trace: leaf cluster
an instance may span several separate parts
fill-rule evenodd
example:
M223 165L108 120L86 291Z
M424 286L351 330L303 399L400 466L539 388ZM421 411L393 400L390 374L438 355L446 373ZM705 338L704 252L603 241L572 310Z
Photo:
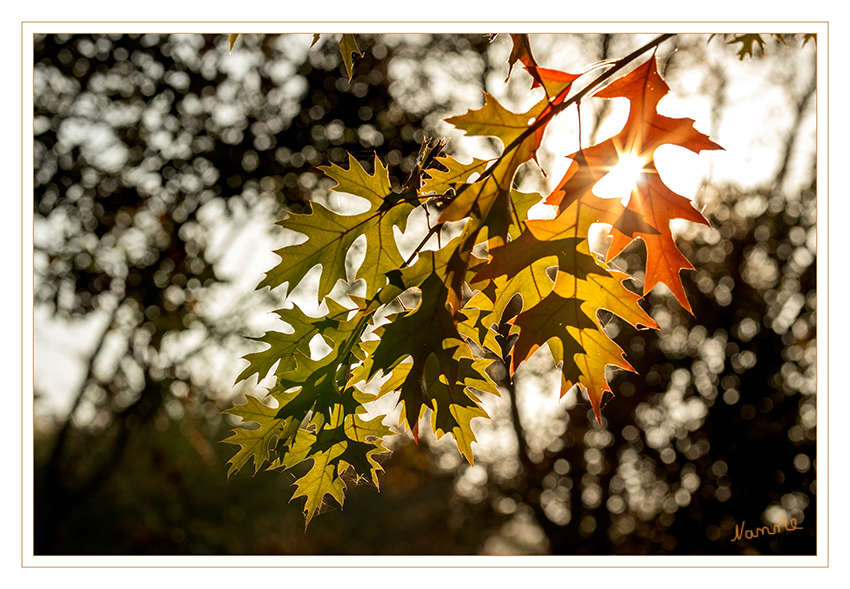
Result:
M245 357L249 364L237 379L264 378L274 369L269 405L253 397L226 412L259 425L256 429L237 428L225 441L240 447L230 461L231 475L253 460L254 468L288 469L304 461L313 461L310 470L296 481L295 497L304 497L307 523L320 510L326 494L343 504L346 472L377 484L384 438L396 432L383 424L384 415L369 414L369 402L394 393L401 408L399 426L419 438L419 420L428 415L436 437L451 436L472 464L473 419L487 416L480 395L500 395L488 368L495 362L505 363L510 377L542 346L547 346L561 374L561 395L576 385L587 395L600 426L603 395L610 391L605 367L633 370L620 347L606 334L599 311L611 312L635 327L658 327L640 305L641 296L623 284L632 277L609 265L636 238L645 242L647 257L643 295L662 282L691 311L678 273L692 267L677 248L669 226L673 218L708 224L689 200L667 188L654 165L655 149L673 144L697 152L722 148L694 128L693 119L672 119L657 113L657 104L670 91L657 69L654 56L599 91L601 84L671 35L666 35L617 62L576 93L573 84L587 72L570 73L537 66L526 35L513 35L509 67L520 62L544 95L524 113L512 112L486 93L483 106L446 120L470 136L494 137L504 146L497 158L464 163L440 153L441 143L424 145L419 167L400 191L392 190L386 166L375 157L371 174L351 155L346 168L332 164L321 169L336 182L335 192L366 200L370 208L356 215L340 215L313 201L310 213L290 215L277 224L306 236L307 241L276 250L281 261L262 280L257 288L287 286L291 293L314 267L321 266L316 301L327 305L327 314L314 319L295 306L275 311L292 333L270 332L257 339L270 347ZM600 99L627 98L632 106L625 126L616 136L568 155L572 163L555 189L547 196L519 192L514 184L519 167L535 159L548 123L592 92ZM592 188L627 154L643 163L629 202L597 197ZM422 242L406 260L399 251L396 234L404 231L412 213L421 207L440 214ZM590 250L589 229L598 222L610 226L611 245L605 255ZM339 301L329 296L338 282L365 281L365 296ZM349 249L360 236L366 237L365 260L350 277L345 268ZM309 342L318 335L332 351L320 359L312 356ZM550 206L555 215L546 219L529 218L530 207L541 202ZM459 235L449 241L440 238L449 223L463 224ZM437 250L423 249L436 236ZM413 296L418 300L410 309L403 306Z
M742 60L746 57L753 58L756 46L761 57L765 55L765 47L766 41L761 34L722 34L721 36L727 44L742 43L738 53L739 59ZM786 34L772 33L774 34L765 35L768 39L772 38L787 48L787 40L795 40L796 34ZM802 34L804 45L810 41L817 42L816 34Z

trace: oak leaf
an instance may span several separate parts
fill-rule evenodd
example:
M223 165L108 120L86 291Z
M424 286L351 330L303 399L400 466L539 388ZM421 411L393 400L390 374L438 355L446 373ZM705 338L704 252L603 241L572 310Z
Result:
M257 288L275 287L289 282L289 293L317 263L322 266L318 292L318 302L322 301L330 292L338 280L346 280L345 260L348 250L359 236L364 235L366 239L366 256L354 278L364 278L367 286L366 297L371 299L386 282L386 274L404 263L395 242L394 227L404 232L408 216L415 207L393 191L389 179L387 169L378 158L374 158L374 172L370 175L354 157L349 155L349 169L344 169L334 164L319 168L337 182L336 190L366 199L370 206L367 211L356 215L340 215L314 202L312 214L291 214L276 224L310 237L306 242L276 250L276 254L281 257L280 263L268 272Z
M674 193L664 185L654 165L654 155L657 148L664 144L676 145L697 152L723 149L694 127L694 120L685 118L675 119L657 113L657 104L670 90L658 72L653 58L616 81L595 95L602 98L626 97L631 102L629 116L622 130L614 137L569 156L573 161L564 178L545 202L559 206L562 215L573 202L580 201L598 209L609 209L599 214L597 221L610 224L613 239L606 256L609 262L633 240L639 237L646 243L648 262L644 295L662 281L673 293L681 305L691 313L691 308L681 283L679 271L693 268L679 251L672 238L669 225L670 220L680 218L707 225L707 220L696 210L688 199ZM592 194L592 186L619 162L621 153L639 158L644 163L636 187L624 211L613 201L607 205ZM554 233L561 220L535 222L529 225L539 238L545 233Z
M387 373L392 372L397 383L393 388L400 392L400 402L404 408L401 418L410 428L415 438L418 439L418 422L427 407L431 409L436 434L449 433L455 438L462 453L472 462L471 442L475 439L469 424L474 417L487 417L470 388L498 394L494 384L484 370L492 361L477 360L471 348L458 331L453 315L446 305L448 290L445 282L449 256L452 251L452 242L443 250L422 252L416 264L401 271L401 279L405 288L415 288L421 292L421 299L415 308L394 318L389 325L378 327L375 332L381 338L368 358L369 379L380 369ZM409 358L413 362L402 362Z

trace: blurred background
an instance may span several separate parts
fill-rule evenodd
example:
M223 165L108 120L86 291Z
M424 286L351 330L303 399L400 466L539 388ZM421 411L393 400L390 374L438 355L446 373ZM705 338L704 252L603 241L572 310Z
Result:
M533 357L499 399L486 399L491 421L478 420L475 467L462 460L450 439L394 437L380 487L350 487L343 510L332 503L305 531L300 499L290 503L294 473L243 471L228 481L226 463L236 448L220 442L236 423L219 413L246 394L265 394L256 381L232 386L254 344L243 338L277 326L267 312L283 305L283 293L253 290L285 240L272 224L287 211L300 212L308 199L339 206L318 166L355 156L367 166L375 153L388 165L395 184L405 181L425 137L450 137L448 151L458 157L495 155L498 143L461 136L441 119L482 106L484 89L514 111L535 102L528 75L518 69L506 85L510 39L480 35L357 35L362 51L349 81L333 34L310 49L311 35L241 35L230 54L226 35L35 35L34 118L35 554L428 554L761 554L808 555L816 553L816 43L768 41L762 54L739 61L736 46L705 35L679 35L659 48L660 67L673 92L659 108L667 116L689 117L727 151L698 155L663 147L656 158L667 185L695 201L713 227L676 226L679 246L697 269L682 274L695 316L683 311L663 287L649 294L647 307L662 329L639 332L612 316L607 327L639 374L611 372L612 390L599 429L585 397L558 397L558 376L544 350ZM627 54L653 37L641 35L532 35L531 44L539 65L568 71ZM544 192L559 180L579 139L574 108L551 123L537 169L532 163L520 169L519 188ZM620 131L629 107L618 100L582 102L582 138L586 146ZM735 524L752 529L792 518L801 530L734 542ZM642 279L643 246L637 242L613 262Z

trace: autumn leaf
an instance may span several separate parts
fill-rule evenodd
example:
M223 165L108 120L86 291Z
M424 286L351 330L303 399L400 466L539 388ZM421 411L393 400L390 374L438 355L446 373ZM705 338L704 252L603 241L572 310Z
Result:
M657 105L670 90L657 71L655 59L651 59L627 75L617 80L596 95L602 98L627 97L631 103L630 114L625 126L611 144L618 153L629 153L641 158L645 163L635 191L626 208L640 217L655 230L650 232L637 229L630 233L624 232L615 221L612 231L613 241L606 258L611 261L634 238L641 237L646 243L648 257L652 262L647 264L647 279L644 286L644 295L660 282L666 284L683 307L692 312L678 273L681 269L693 269L676 246L670 234L669 222L676 217L707 225L708 221L696 210L688 199L674 193L664 185L654 165L654 150L665 144L676 145L697 153L706 150L721 150L722 148L696 129L691 118L674 119L658 114Z
M676 245L670 232L661 230L668 228L672 219L683 219L708 226L707 221L693 206L690 200L673 192L661 180L653 163L645 165L645 170L638 182L637 188L633 192L627 210L635 213L634 218L649 225L649 230L627 222L628 217L622 216L613 224L612 237L607 256L609 262L636 237L640 237L646 244L647 257L644 284L644 293L650 292L657 284L662 283L668 286L683 308L693 313L680 278L680 271L694 268L680 251Z
M558 266L559 256L563 254L565 241L538 241L530 231L525 231L517 238L490 251L492 258L488 263L481 266L471 283L471 287L481 287L480 291L469 300L466 306L480 309L482 313L480 320L483 326L497 331L503 319L503 313L508 305L515 296L520 295L523 309L529 309L544 299L554 289L554 282L548 273L549 268ZM492 350L499 353L497 349Z
M543 86L547 97L553 105L560 104L566 97L566 92L572 84L580 75L568 73L546 68L540 68L532 54L529 38L527 34L511 34L512 48L508 61L509 65L508 77L505 79L507 83L515 63L520 61L533 80L532 89Z
M475 276L477 280L491 278L495 287L492 310L483 316L489 327L501 320L501 314L509 299L518 293L522 300L522 312L512 322L519 334L513 349L510 368L512 373L540 347L547 342L556 365L560 365L564 383L562 394L577 382L587 391L597 419L601 421L600 406L603 394L610 389L605 378L605 366L612 365L628 370L634 370L625 360L621 350L604 331L598 317L598 311L603 308L619 316L634 326L658 327L638 304L639 297L621 285L629 276L611 270L596 260L586 247L586 240L578 236L579 232L565 230L560 238L540 241L528 230L519 239L493 251L493 261ZM478 299L485 294L486 289L468 301L470 306L481 305ZM548 272L553 268L558 269L554 283ZM569 217L569 212L580 205L576 202L561 218ZM518 281L508 277L524 275L525 280Z
M399 401L403 406L402 419L418 440L418 422L426 407L432 410L434 419L440 430L453 435L464 455L472 462L471 443L474 439L469 423L473 417L486 417L475 398L466 389L472 387L491 392L496 391L491 378L482 370L473 368L489 365L490 360L476 365L473 352L458 331L452 314L446 305L448 289L445 283L448 257L453 249L449 246L437 252L423 252L414 266L401 270L401 279L406 288L416 287L421 293L421 299L416 308L394 318L391 324L376 329L380 339L369 359L369 379L381 368L385 373L401 371L404 376L397 390L401 393ZM412 359L412 363L401 363L408 358Z
M516 62L519 61L528 68L536 68L537 64L532 54L528 34L510 34L512 42L512 48L508 59L509 67L508 75L504 81L507 82Z
M486 242L490 246L497 246L503 243L512 235L517 235L528 208L514 199L518 195L512 188L513 180L520 165L535 158L555 105L559 104L568 91L572 82L560 84L560 93L553 98L543 98L525 113L514 113L504 108L491 96L485 93L485 103L483 107L446 120L471 136L492 136L500 139L505 148L503 154L489 165L487 169L475 182L457 187L454 197L440 216L439 223L455 221L470 217L464 229L458 249L454 253L449 265L449 304L454 314L458 312L462 295L462 283L470 264L472 249L479 243Z
M351 34L343 34L340 39L339 46L347 72L349 76L349 82L353 76L353 60L352 56L355 54L359 56L363 55L356 42L355 35Z
M679 218L703 224L709 224L689 201L666 188L654 166L654 150L665 144L676 145L697 152L723 149L694 127L692 118L674 119L658 114L657 105L670 89L657 72L655 60L651 59L596 94L600 98L629 98L631 105L628 119L621 132L609 139L572 155L573 162L559 185L547 198L547 203L559 206L561 213L575 201L591 207L596 213L595 221L611 224L613 240L607 254L607 261L613 260L633 239L642 238L646 244L648 257L653 262L647 266L648 279L644 286L644 295L660 282L668 286L683 307L691 311L679 274L680 270L693 268L677 248L670 233L669 221ZM643 164L637 187L624 210L615 199L599 199L592 194L592 188L620 159L621 153L639 158ZM529 227L539 239L548 239L547 235L560 235L559 225L572 226L573 220L569 217L530 223Z
M562 393L578 382L587 393L597 420L601 424L601 403L604 393L611 390L606 378L605 367L611 365L630 371L635 371L626 360L622 350L605 332L598 315L599 309L605 309L621 317L634 327L643 326L657 328L656 322L649 317L638 303L640 297L621 285L628 276L608 269L589 257L576 252L572 263L567 265L570 273L559 271L553 292L540 304L519 315L515 323L521 332L515 347L513 366L530 357L536 346L545 336L556 364L562 363L563 384ZM524 327L539 330L532 335L531 347L523 335Z

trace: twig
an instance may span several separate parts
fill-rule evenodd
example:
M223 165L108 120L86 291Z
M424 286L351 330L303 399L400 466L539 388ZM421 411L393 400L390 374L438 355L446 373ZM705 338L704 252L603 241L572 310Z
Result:
M506 154L515 149L529 136L551 120L555 116L573 104L577 104L586 96L595 90L615 74L628 65L644 53L676 35L675 33L668 33L662 35L617 61L613 67L601 74L576 94L558 105L553 105L551 109L532 123L529 127L505 148L502 155L481 175L478 181L484 180L490 176ZM463 184L457 190L456 196L460 195L470 184Z
M402 267L406 267L409 266L413 259L420 251L431 237L441 229L444 223L439 223L430 228L430 229L426 235L416 248L413 251L409 257L404 263Z

